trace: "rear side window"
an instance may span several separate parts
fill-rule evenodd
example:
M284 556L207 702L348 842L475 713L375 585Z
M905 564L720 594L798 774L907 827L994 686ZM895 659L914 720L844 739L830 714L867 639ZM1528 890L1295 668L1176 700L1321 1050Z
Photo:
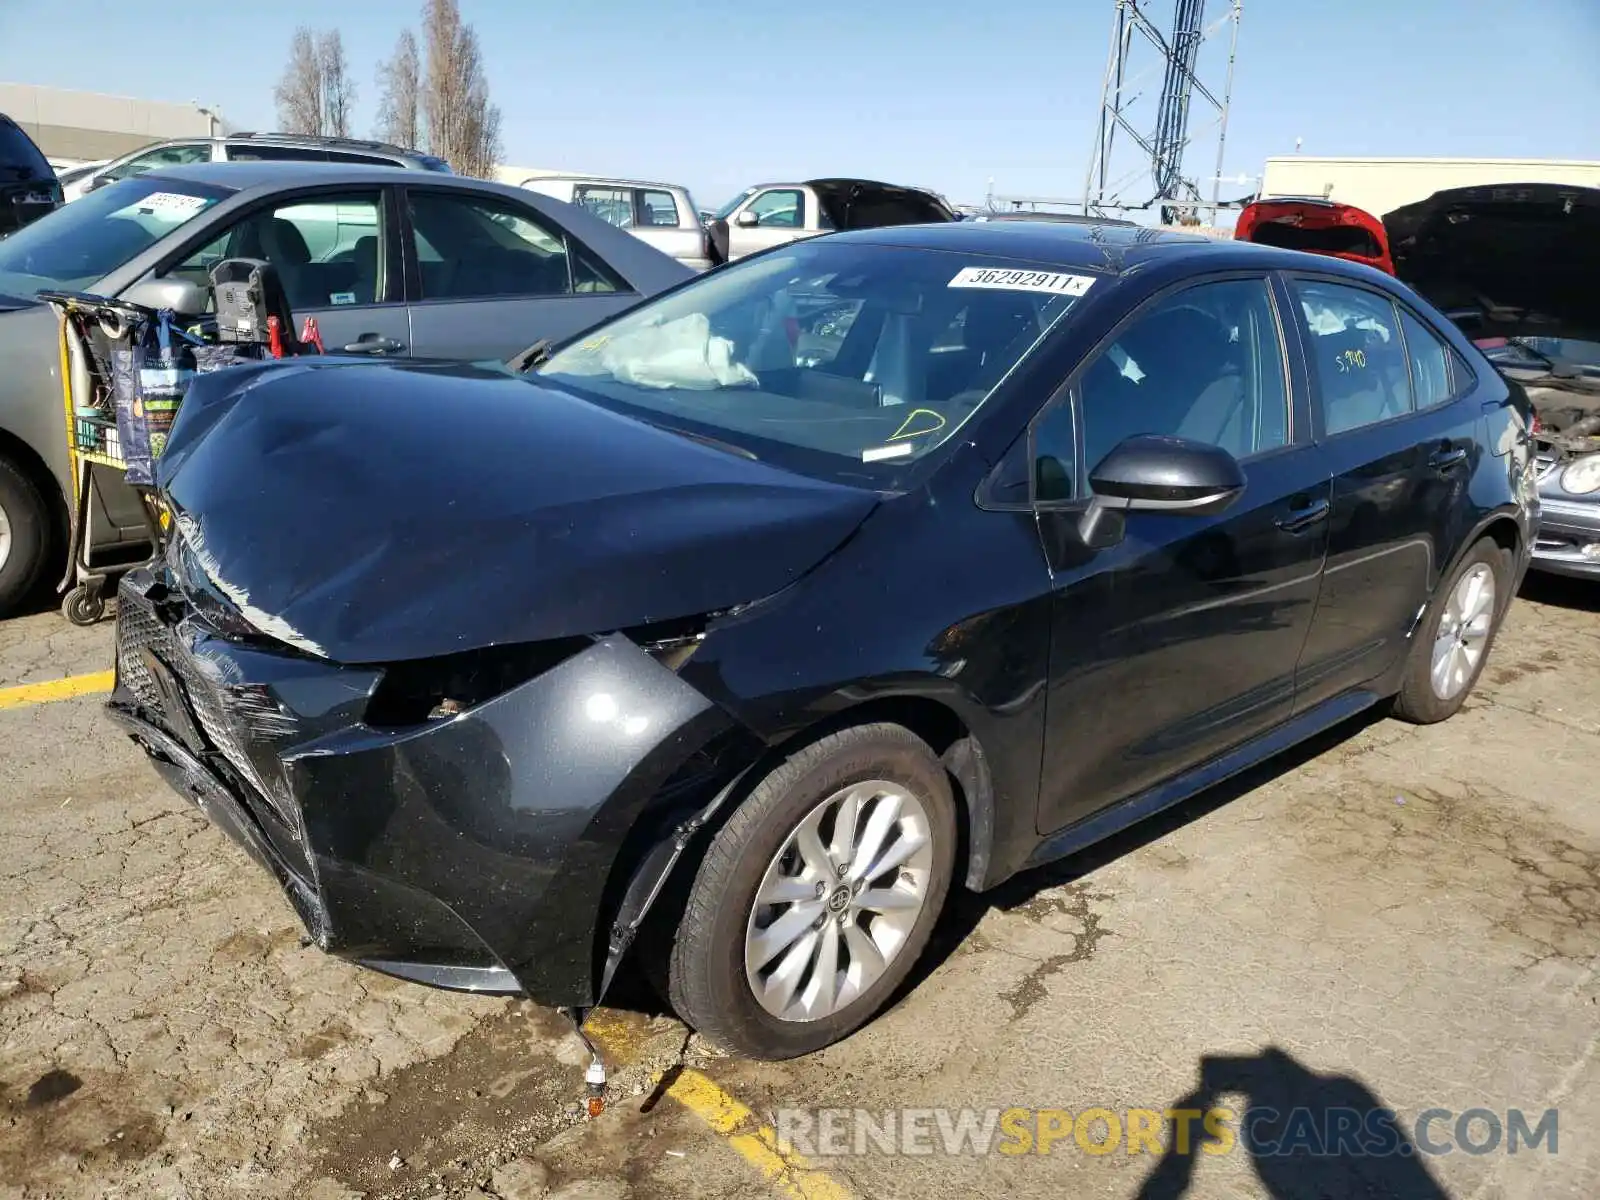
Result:
M48 162L25 132L10 119L0 118L0 166L22 169L28 178L51 178L54 173Z
M1450 352L1443 342L1412 315L1402 310L1401 322L1407 353L1414 399L1414 407L1419 410L1449 401L1455 393L1450 374Z
M351 164L360 164L372 166L404 166L400 161L390 157L348 152L329 151L326 156L328 161L333 162Z
M677 227L680 222L678 207L674 197L670 192L654 189L640 189L638 196L638 207L639 225L647 227Z
M328 154L325 150L297 147L253 145L231 145L227 148L228 158L233 161L328 161Z
M409 200L423 300L558 296L575 293L624 291L627 286L559 229L526 210L479 196L413 193Z
M1413 410L1407 355L1395 305L1387 297L1355 287L1318 280L1299 280L1294 283L1316 383L1325 434L1330 436L1402 416Z

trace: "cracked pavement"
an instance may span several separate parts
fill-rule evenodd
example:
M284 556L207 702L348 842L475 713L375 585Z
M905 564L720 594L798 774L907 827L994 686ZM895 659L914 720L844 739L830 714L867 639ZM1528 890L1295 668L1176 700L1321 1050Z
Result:
M812 1160L856 1196L1164 1197L1436 1196L1491 1200L1600 1194L1600 796L1600 590L1536 579L1512 609L1475 697L1455 720L1423 730L1381 720L1356 723L1083 855L954 904L907 993L893 1009L844 1044L795 1063L755 1064L710 1057L635 986L604 1016L618 1051L611 1109L597 1121L579 1116L582 1056L559 1017L522 1002L440 993L362 971L302 947L295 916L261 871L162 784L89 696L0 714L0 1198L281 1196L740 1197L768 1194L770 1185L692 1112L652 1092L652 1074L688 1059L767 1122L783 1107L1133 1109L1216 1104L1391 1107L1405 1130L1425 1109L1559 1112L1559 1151L1255 1162L1245 1155L1088 1154L1069 1136L1045 1155L815 1155ZM0 686L106 668L110 626L81 631L43 614L0 624Z

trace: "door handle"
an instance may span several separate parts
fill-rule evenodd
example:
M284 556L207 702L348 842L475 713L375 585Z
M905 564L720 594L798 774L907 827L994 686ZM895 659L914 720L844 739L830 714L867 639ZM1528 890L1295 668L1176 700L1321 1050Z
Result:
M359 340L342 346L342 352L350 354L384 354L397 352L404 349L404 343L394 339L374 334L363 334Z
M1429 458L1429 466L1442 474L1447 473L1468 459L1468 451L1462 447L1447 449L1440 448Z
M1302 506L1292 508L1290 515L1278 518L1275 523L1279 529L1291 534L1299 534L1327 519L1331 510L1330 502L1324 498Z

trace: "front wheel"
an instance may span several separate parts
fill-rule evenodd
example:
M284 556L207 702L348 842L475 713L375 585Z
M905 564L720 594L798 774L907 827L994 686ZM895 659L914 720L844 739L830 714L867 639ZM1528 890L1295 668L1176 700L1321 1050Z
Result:
M949 890L955 854L955 806L945 771L926 743L898 725L872 724L842 730L805 747L763 779L713 840L695 878L671 955L669 989L674 1008L698 1033L727 1050L752 1058L783 1059L815 1051L846 1036L871 1018L899 988L924 948Z
M1473 545L1440 589L1417 633L1394 714L1416 724L1434 723L1446 719L1460 710L1482 670L1510 598L1510 555L1490 538L1484 538Z
M0 456L0 617L10 616L39 586L47 568L50 546L51 514L44 497L26 473L9 459Z

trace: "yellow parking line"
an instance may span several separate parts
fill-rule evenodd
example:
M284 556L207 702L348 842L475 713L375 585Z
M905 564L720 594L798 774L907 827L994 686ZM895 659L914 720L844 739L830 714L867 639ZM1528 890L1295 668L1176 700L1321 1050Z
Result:
M108 670L41 682L0 688L0 709L18 708L58 701L80 696L110 691L114 685L114 672Z
M767 1180L777 1193L791 1200L852 1200L849 1192L830 1176L800 1156L780 1148L774 1128L759 1122L754 1113L703 1073L684 1068L663 1093L680 1104L723 1139ZM589 1017L585 1028L593 1041L624 1062L636 1055L641 1038L635 1027L601 1009Z
M759 1171L779 1193L793 1200L849 1200L850 1193L830 1176L801 1157L779 1147L775 1131L768 1125L760 1124L748 1108L700 1072L685 1069L666 1092L725 1139L736 1152Z

